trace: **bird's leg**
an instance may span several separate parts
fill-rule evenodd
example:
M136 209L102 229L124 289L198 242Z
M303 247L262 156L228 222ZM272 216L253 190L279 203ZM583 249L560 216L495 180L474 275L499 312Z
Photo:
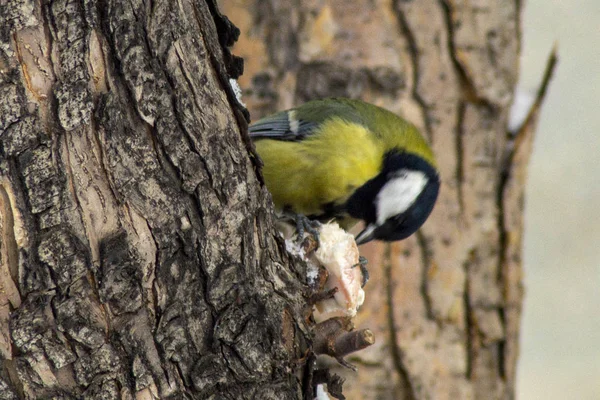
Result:
M312 235L312 236L316 242L316 248L318 248L320 242L319 229L322 224L318 221L310 219L304 215L300 214L292 214L291 218L295 221L297 233L297 242L302 242L304 238L304 233L307 232Z
M370 277L367 267L368 263L368 261L365 257L361 256L359 256L359 262L351 267L353 268L359 266L362 274L362 281L361 288L365 286L368 281Z

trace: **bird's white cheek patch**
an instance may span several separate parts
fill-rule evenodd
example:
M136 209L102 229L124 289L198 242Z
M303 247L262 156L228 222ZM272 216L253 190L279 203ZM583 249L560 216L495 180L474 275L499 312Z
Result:
M428 182L427 176L422 171L400 170L383 186L376 199L377 213L377 224L381 225L389 218L402 213L408 209L413 204Z

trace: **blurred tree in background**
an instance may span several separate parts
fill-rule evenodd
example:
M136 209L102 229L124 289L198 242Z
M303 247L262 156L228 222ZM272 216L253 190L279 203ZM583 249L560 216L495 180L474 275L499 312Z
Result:
M431 142L437 156L443 184L437 206L427 223L415 236L396 244L370 243L360 250L369 260L371 279L366 288L366 301L356 319L357 326L373 329L378 343L350 358L359 368L358 374L332 364L332 368L346 378L345 393L350 399L424 399L513 398L522 302L521 259L523 192L534 127L543 92L523 124L509 132L509 112L518 78L521 2L467 1L316 0L294 1L258 0L223 0L220 7L243 32L234 52L245 59L245 71L240 81L252 119L317 98L339 96L363 99L398 113L416 124Z

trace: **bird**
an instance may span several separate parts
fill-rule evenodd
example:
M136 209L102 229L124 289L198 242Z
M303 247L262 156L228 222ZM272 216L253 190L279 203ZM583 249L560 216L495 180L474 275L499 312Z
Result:
M414 125L390 111L360 100L341 98L329 98L309 101L295 108L279 112L259 120L249 125L249 134L263 163L262 172L266 186L272 196L276 209L280 214L302 216L314 221L326 222L333 220L347 230L360 221L364 221L364 229L354 238L358 245L374 240L389 242L407 238L420 228L433 210L440 188L440 178L433 152L425 139Z

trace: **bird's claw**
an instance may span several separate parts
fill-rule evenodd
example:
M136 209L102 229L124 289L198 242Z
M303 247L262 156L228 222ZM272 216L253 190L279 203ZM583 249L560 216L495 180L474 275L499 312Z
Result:
M352 268L356 267L360 267L360 268L362 275L362 280L361 289L365 286L368 281L370 277L367 267L368 263L368 261L365 257L361 256L359 256L359 262L356 264L352 266Z
M318 248L320 243L319 229L322 224L318 221L312 220L305 216L300 214L296 214L294 218L296 223L297 237L298 242L303 242L305 232L308 232L313 237L316 242L316 248Z

